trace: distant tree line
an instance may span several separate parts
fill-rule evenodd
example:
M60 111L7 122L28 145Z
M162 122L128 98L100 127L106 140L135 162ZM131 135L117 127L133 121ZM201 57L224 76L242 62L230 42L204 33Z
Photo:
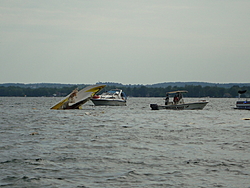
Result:
M204 97L225 98L223 97L229 98L238 96L238 90L246 90L250 91L250 86L240 87L236 85L229 88L218 87L214 86L207 86L203 87L201 86L187 85L183 87L172 86L164 87L165 88L159 87L155 88L143 86L137 87L128 86L124 87L118 87L125 92L127 96L134 97L164 97L166 94L166 92L178 90L186 90L189 92L183 96L188 97ZM77 85L73 86L60 88L51 88L47 87L35 88L28 88L13 86L3 87L5 86L0 86L0 96L3 97L7 96L20 97L26 96L29 97L50 97L55 96L60 97L64 97L77 87ZM100 93L117 87L111 85L107 85ZM242 95L242 97L249 97L248 91L246 94Z
M39 97L46 96L44 97L58 96L60 97L65 96L70 93L70 92L76 88L76 86L59 88L39 87L41 88L28 88L13 86L6 87L2 86L0 86L0 96L6 96L21 97L25 96L30 97Z
M199 86L187 85L183 87L171 86L169 86L164 88L160 87L159 88L155 88L143 86L137 87L118 87L121 89L126 93L126 95L134 97L165 97L167 92L179 90L186 90L189 92L183 96L188 97L204 97L225 98L233 98L238 96L238 91L241 90L246 90L250 91L250 87L244 87L234 86L230 88L226 88L213 86L204 86L206 87ZM107 86L103 89L108 90L114 88L114 87ZM242 97L250 96L247 92L246 94L242 95Z

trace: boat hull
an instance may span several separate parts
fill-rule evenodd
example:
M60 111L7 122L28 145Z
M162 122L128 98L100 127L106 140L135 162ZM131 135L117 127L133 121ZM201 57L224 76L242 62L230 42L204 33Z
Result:
M113 99L115 100L110 99L112 100L106 99L91 99L91 100L94 104L96 106L126 106L126 101L124 100L119 100Z
M234 109L246 110L250 110L250 101L237 101L236 103L236 107Z
M151 109L154 110L159 110L163 109L170 110L201 110L206 106L208 102L196 102L192 103L188 103L178 104L168 105L164 105L150 104Z

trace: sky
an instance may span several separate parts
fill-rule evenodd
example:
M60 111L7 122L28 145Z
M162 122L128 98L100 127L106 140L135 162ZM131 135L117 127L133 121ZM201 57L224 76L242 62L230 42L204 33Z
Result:
M166 82L187 82L192 81L218 83L250 83L250 77L250 0L104 0L0 0L0 83L58 83L81 84L94 84L98 82L115 82L125 84L152 84Z

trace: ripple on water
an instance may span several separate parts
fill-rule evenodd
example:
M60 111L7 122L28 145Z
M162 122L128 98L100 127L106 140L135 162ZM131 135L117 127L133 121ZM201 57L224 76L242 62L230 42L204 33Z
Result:
M235 101L234 99L211 99L207 107L200 111L152 111L149 107L149 103L163 103L162 98L130 98L127 107L93 107L92 103L87 103L82 110L49 110L50 105L56 102L58 98L1 98L0 163L0 186L7 187L147 187L249 187L250 159L249 160L250 142L249 122L242 119L249 117L249 111L236 111L231 108Z

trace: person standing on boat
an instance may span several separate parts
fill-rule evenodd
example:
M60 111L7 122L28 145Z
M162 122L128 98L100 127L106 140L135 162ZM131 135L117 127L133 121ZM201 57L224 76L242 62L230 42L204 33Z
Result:
M166 94L165 103L165 105L168 105L169 101L169 96L170 95Z
M180 100L179 99L177 94L175 95L173 100L174 104L178 104L176 103Z

